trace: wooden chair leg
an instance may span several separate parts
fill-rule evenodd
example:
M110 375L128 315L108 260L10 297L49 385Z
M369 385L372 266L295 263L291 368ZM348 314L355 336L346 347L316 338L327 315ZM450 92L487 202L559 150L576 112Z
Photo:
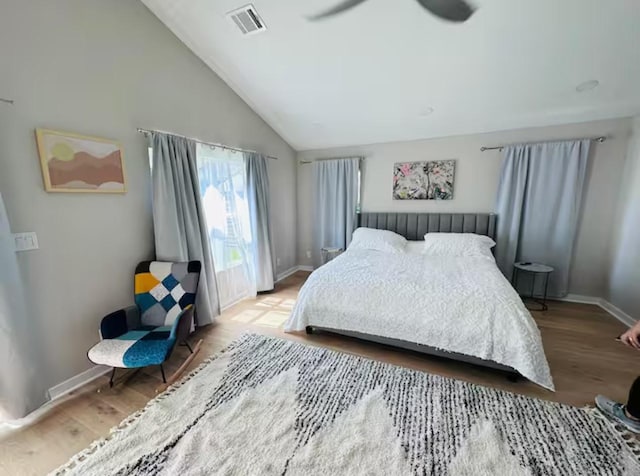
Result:
M193 350L187 340L185 340L184 343L185 346L187 347L191 354L193 354Z
M156 388L156 393L160 393L166 389L169 386L176 382L182 374L191 363L199 352L201 348L203 341L201 338L195 345L194 349L192 354L190 354L180 367L169 377L168 381Z
M117 368L113 367L111 373L109 383L109 387L112 388L113 388L115 375L116 371L116 369Z

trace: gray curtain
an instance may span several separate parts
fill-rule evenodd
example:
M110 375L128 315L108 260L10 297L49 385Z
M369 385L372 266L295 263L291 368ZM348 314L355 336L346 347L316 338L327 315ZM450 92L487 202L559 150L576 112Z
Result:
M272 290L274 286L275 274L275 254L272 248L272 235L269 217L269 182L266 158L256 153L244 153L246 176L247 198L250 219L252 239L252 256L256 279L256 288L257 292Z
M21 418L37 408L47 400L45 360L40 356L42 347L37 336L39 335L32 316L27 309L22 281L18 266L14 244L2 198L0 193L0 422Z
M358 201L358 178L360 157L349 158L314 161L312 165L314 188L314 213L312 219L314 223L314 241L313 260L316 267L322 264L321 248L326 247L333 247L345 249L351 241L351 237L356 224L356 212Z
M207 227L199 190L196 157L196 145L193 141L180 137L154 132L151 137L153 156L152 172L153 194L153 212L156 252L157 259L163 261L178 261L199 260L202 264L202 268L196 301L196 322L199 326L209 324L220 312L215 271L210 247Z
M522 261L538 262L554 267L555 271L551 274L549 284L549 296L562 297L568 293L570 266L581 207L590 146L590 140L581 140L509 146L505 148L503 165L497 200L497 211L498 217L496 258L498 265L508 279L512 278L513 262Z

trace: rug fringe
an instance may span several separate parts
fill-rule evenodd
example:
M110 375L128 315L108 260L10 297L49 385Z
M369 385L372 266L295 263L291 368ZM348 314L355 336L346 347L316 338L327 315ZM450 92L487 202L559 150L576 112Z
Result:
M605 422L613 431L613 432L629 450L635 461L640 465L640 444L639 435L630 431L622 425L613 421L607 417L600 411L596 408L588 405L582 408L583 410L595 417Z
M109 430L109 435L94 441L86 448L72 457L68 462L54 470L49 474L55 476L63 475L96 451L103 446L117 434L121 432L146 413L148 409L157 403L165 399L190 380L210 364L225 354L233 350L248 340L257 337L257 334L251 333L243 333L243 334L221 350L208 357L192 371L185 375L178 381L168 387L161 393L152 399L141 409L131 414L116 426Z

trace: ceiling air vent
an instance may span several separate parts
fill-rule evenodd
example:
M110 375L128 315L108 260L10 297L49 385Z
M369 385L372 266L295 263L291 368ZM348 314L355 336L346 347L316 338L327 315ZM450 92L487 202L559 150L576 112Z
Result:
M259 33L266 30L266 26L258 14L254 6L250 4L228 13L227 15L240 30L245 35L249 35Z

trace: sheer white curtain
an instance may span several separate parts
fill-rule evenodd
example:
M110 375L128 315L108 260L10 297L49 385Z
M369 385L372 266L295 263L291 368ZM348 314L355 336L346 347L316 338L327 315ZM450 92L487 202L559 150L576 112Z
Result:
M242 299L249 297L255 297L257 293L254 248L249 208L244 159L243 154L220 148L216 148L203 144L198 144L196 153L200 190L216 274L221 307L225 308Z

